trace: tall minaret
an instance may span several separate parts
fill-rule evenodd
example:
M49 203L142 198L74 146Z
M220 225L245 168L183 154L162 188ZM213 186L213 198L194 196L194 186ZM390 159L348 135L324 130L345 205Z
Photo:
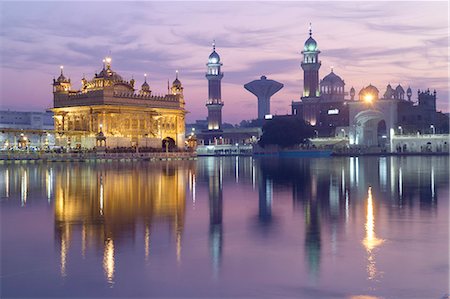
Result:
M215 42L213 42L213 51L208 58L207 69L206 77L208 81L208 99L206 105L208 112L208 130L220 130L222 125L222 116L221 112L224 104L221 98L221 79L223 78L223 74L220 69L222 65L220 61L220 57L215 50Z
M312 38L312 29L310 23L309 32L309 37L306 41L304 45L304 49L301 53L304 55L303 60L301 66L304 71L304 85L303 98L315 98L320 96L319 85L319 70L321 63L318 58L319 51L317 46L317 42Z

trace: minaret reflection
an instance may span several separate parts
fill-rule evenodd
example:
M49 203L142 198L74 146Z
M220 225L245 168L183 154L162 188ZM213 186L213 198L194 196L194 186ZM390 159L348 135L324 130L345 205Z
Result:
M220 269L223 243L223 232L222 221L223 207L222 209L223 192L222 187L223 181L222 175L223 171L222 159L208 158L208 179L209 195L210 217L209 238L210 252L212 260L214 275L217 275Z
M321 251L321 231L319 209L318 204L316 200L308 200L305 204L305 244L305 257L308 263L309 273L310 277L315 281L318 279L320 267Z
M53 192L53 184L54 186L53 179L53 169L51 168L46 171L46 190L48 203L50 203L52 194Z
M267 174L261 166L257 174L258 189L259 209L258 217L259 223L264 226L261 227L267 228L272 221L272 212L273 190L273 181L267 177Z
M9 180L9 170L10 169L6 168L5 173L5 197L8 198L9 196L9 183L10 185Z
M374 250L382 244L385 241L376 237L375 230L375 219L373 202L372 193L372 189L370 186L368 190L367 207L366 219L365 228L366 233L365 238L362 242L368 254L367 263L367 271L369 280L374 280L379 274L376 268L376 264Z
M22 170L21 179L21 205L23 208L26 204L27 199L28 195L28 174L26 170L24 169Z

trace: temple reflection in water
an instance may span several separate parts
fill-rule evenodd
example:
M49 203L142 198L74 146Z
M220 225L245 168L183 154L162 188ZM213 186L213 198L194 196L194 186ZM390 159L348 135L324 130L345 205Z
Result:
M147 264L152 262L153 246L164 240L154 235L162 234L169 240L164 250L168 254L163 258L170 259L180 266L184 259L183 240L189 217L195 217L186 210L197 210L208 214L203 224L207 233L206 242L196 241L194 246L208 250L203 255L216 277L222 276L221 269L227 258L227 246L233 246L233 231L227 228L233 216L245 217L250 224L250 234L246 237L261 240L269 244L278 235L270 232L275 228L279 231L284 221L280 206L292 205L292 210L298 226L285 226L284 230L294 231L301 245L297 247L298 260L313 283L319 281L325 257L333 260L342 255L343 245L350 234L355 234L360 238L354 242L362 253L360 260L364 263L368 280L375 281L382 279L383 268L375 262L385 249L384 241L388 241L386 219L420 210L421 216L436 217L440 191L448 186L448 157L383 157L316 159L281 159L271 158L257 159L242 157L209 157L191 161L180 161L141 163L126 163L32 164L0 165L0 192L4 206L16 206L26 209L38 202L54 208L54 241L58 251L59 273L60 277L69 277L74 264L71 260L85 259L94 261L108 283L113 286L119 274L120 254L128 246L139 247L137 259ZM290 196L288 201L283 201L281 190Z
M185 207L187 170L189 165L177 165L170 163L160 163L150 168L137 165L101 165L96 167L76 166L63 168L55 176L55 237L60 246L61 254L61 276L66 274L67 253L74 234L80 234L82 255L86 256L86 250L90 247L103 250L103 267L106 278L109 282L113 282L115 270L115 252L124 240L132 240L137 237L144 239L145 260L149 258L151 227L154 222L165 222L170 228L171 234L176 244L176 258L180 260L182 237L185 219ZM137 226L143 226L143 236L136 236L136 232L140 231Z

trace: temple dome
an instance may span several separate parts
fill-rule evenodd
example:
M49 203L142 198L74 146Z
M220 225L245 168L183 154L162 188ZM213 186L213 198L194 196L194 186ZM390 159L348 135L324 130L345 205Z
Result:
M145 81L142 85L141 88L143 90L149 90L150 88L149 84Z
M306 41L304 45L304 51L317 51L317 43L311 35Z
M337 83L344 83L340 76L336 75L332 70L330 73L323 78L322 83L332 84L335 85Z
M371 92L370 93L378 94L379 92L379 90L374 86L370 84L368 86L362 89L361 90L359 93L360 94Z
M108 68L107 69L103 68L101 72L95 75L95 78L100 78L107 79L115 81L123 81L123 79L120 75Z
M214 50L213 51L209 56L208 61L210 63L211 63L215 64L220 62L220 57L218 53Z

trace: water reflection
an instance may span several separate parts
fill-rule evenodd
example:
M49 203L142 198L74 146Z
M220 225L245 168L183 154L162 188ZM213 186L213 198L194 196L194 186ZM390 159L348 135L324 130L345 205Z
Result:
M114 246L114 242L112 239L108 238L105 242L103 260L103 268L108 282L112 284L113 283L115 268Z
M368 256L367 261L367 265L368 279L373 280L379 275L376 268L376 264L374 250L382 244L384 240L376 237L375 230L375 218L373 201L372 194L372 189L373 188L369 187L368 191L365 230L366 233L365 238L362 242L367 252Z
M350 255L350 264L360 271L357 283L370 288L375 281L381 287L388 273L384 263L389 246L383 244L392 244L392 235L406 231L401 223L388 220L415 216L414 220L432 222L438 215L438 204L448 186L448 157L390 157L314 159L240 158L200 158L196 161L149 163L125 163L14 165L0 165L2 207L16 207L25 212L42 202L45 209L54 215L53 225L56 269L57 275L67 281L75 276L80 263L88 264L98 270L104 283L117 289L125 276L139 275L143 279L161 267L168 270L172 266L186 276L185 268L194 263L199 269L205 262L208 270L196 275L209 279L211 274L219 285L222 279L229 281L239 273L230 273L230 268L253 259L257 260L254 272L269 273L263 266L274 260L281 263L284 255L289 259L286 271L300 277L295 281L306 281L319 287L326 278L336 274L330 269ZM136 269L136 263L146 270ZM188 272L197 273L195 267Z
M61 275L67 275L67 254L73 233L80 234L81 244L81 253L84 258L89 247L103 248L103 269L108 282L113 283L115 272L115 249L127 240L133 240L141 224L144 228L143 241L145 259L148 260L150 253L151 222L158 222L167 223L172 229L176 247L175 253L177 261L181 262L182 237L185 214L185 169L168 164L152 168L142 168L138 166L108 166L104 165L97 167L74 167L70 172L62 171L56 173L55 182L57 186L55 194L55 238L60 240L61 262Z
M222 225L223 207L223 160L221 159L208 158L207 162L208 180L208 194L210 214L209 235L210 253L215 277L218 275L221 263L223 243L223 229Z

